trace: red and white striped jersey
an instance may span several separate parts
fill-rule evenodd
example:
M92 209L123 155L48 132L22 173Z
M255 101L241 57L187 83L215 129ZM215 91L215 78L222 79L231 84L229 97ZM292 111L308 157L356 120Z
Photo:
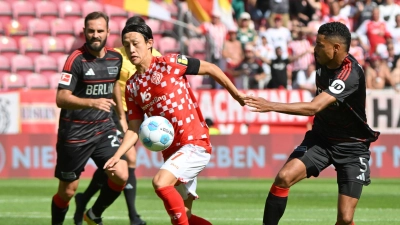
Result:
M211 154L211 145L209 139L209 131L199 107L185 75L187 70L191 65L185 55L170 54L165 56L153 57L150 65L146 72L142 74L135 73L126 83L126 89L125 93L129 120L144 120L144 112L149 116L162 116L168 119L172 124L174 128L175 134L174 140L170 147L162 152L165 160L169 157L183 146L187 144L193 144L203 147Z

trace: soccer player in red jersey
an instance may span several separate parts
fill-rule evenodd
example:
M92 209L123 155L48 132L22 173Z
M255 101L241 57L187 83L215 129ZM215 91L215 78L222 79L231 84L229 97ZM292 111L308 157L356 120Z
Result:
M243 105L244 94L240 93L229 79L216 65L183 55L174 54L157 57L152 56L153 37L151 29L145 24L133 25L126 25L122 32L122 41L131 62L137 67L137 72L127 81L125 93L129 120L129 128L120 147L113 157L103 167L111 172L119 162L120 157L138 141L138 130L144 118L144 113L148 116L162 116L168 119L174 127L175 135L172 145L162 152L165 162L154 177L152 182L156 193L164 203L165 208L170 217L173 225L207 225L212 223L191 213L192 201L198 197L196 190L198 174L205 168L209 161L212 148L209 137L208 128L192 91L185 76L190 74L209 75L229 91L233 98Z

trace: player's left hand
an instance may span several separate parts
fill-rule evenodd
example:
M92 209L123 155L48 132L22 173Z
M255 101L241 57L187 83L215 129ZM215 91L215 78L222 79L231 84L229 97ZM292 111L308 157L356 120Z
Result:
M243 100L247 106L251 107L250 111L255 112L267 112L272 111L271 106L270 108L271 102L268 101L261 97L257 97L248 95L246 95Z
M116 170L114 167L119 161L119 158L117 158L114 156L110 158L104 165L103 169L107 170L112 172Z

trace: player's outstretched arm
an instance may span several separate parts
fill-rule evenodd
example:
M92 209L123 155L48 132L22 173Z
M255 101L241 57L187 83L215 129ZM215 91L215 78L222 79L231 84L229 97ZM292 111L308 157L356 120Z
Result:
M216 81L226 89L227 89L231 96L239 102L242 106L244 105L243 98L245 95L237 90L237 89L231 81L224 73L219 67L214 64L204 61L200 60L200 65L198 73L200 75L209 75L214 78L215 82Z
M134 146L138 139L138 133L140 126L143 121L141 120L133 120L129 121L128 129L126 132L122 142L120 146L114 156L107 161L102 169L106 169L113 172L114 168L113 167L118 163L122 155L123 155Z
M56 99L56 103L59 108L74 110L77 109L94 108L100 110L107 111L105 112L110 112L112 106L115 105L114 101L111 99L102 98L96 99L84 98L80 98L72 94L72 91L65 89L59 89L57 92Z
M268 112L272 111L286 114L297 115L312 116L321 111L331 104L336 102L336 98L332 96L325 92L322 93L315 97L312 102L287 103L270 102L260 97L251 96L247 96L243 99L247 106L251 107L251 111L256 112Z

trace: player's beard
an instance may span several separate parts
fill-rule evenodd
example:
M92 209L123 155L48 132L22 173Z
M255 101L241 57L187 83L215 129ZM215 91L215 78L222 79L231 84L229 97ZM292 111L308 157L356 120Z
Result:
M104 47L107 41L107 37L102 41L99 39L92 38L90 41L87 37L86 40L86 41L88 48L92 50L97 52L101 51ZM97 40L101 41L99 45L94 45L96 44L92 42Z

